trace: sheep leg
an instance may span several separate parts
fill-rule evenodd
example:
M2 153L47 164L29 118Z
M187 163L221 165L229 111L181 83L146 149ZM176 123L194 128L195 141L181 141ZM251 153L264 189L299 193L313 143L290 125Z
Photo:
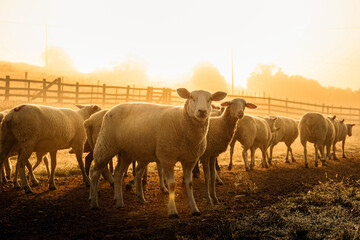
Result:
M216 174L217 176L215 164L216 158L214 157L210 157L209 161L210 169L210 194L213 204L217 205L219 202L216 195L215 182L216 184Z
M129 176L128 173L129 166L125 169L124 173L124 177L128 177Z
M16 164L14 176L13 181L13 188L16 189L20 189L21 187L18 181L19 169L19 155L17 161L17 163Z
M133 179L126 184L126 190L131 190L134 185L137 184L139 173L141 171L143 171L143 165L140 166L139 163L136 167L135 175L134 175ZM124 178L126 175L126 171L127 171L129 167L128 165L125 169L125 171ZM142 175L141 173L140 178L139 182L140 180L141 182ZM135 162L134 160L132 163Z
M11 179L11 171L12 169L10 160L9 158L5 161L4 165L5 169L5 175L4 173L5 179L6 181Z
M304 148L304 154L305 164L305 168L308 168L307 153L307 142L305 141L306 142L302 142L302 144Z
M20 176L21 184L25 191L25 193L32 193L32 191L30 187L27 179L25 173L25 165L27 164L28 160L32 153L32 152L29 147L25 146L19 151L18 164L19 172Z
M39 182L36 178L33 172L33 169L31 164L28 160L26 163L26 167L28 168L29 172L29 178L31 181L33 186L37 186L39 183Z
M327 158L328 160L331 154L331 144L327 144L329 145L326 145L326 155L323 155L325 153L322 153L323 156L324 156L322 161L322 165L325 166L326 166L326 164ZM320 151L322 150L324 152L324 145Z
M89 176L91 164L93 160L93 151L92 151L90 152L89 152L85 158L85 171L88 176Z
M237 140L233 139L230 144L230 162L228 166L228 170L232 170L233 162L233 156L234 148L236 141Z
M176 208L175 199L175 183L174 170L174 166L173 162L176 162L174 161L170 161L166 159L160 162L164 171L165 178L168 185L169 197L168 210L168 214L169 218L179 218L178 213ZM192 168L193 170L194 164L193 166L192 164L190 169L188 166L184 168L184 164L183 166L183 170L185 178L185 182L187 182L187 187L186 187L188 193L188 185L191 183L191 175L190 177ZM191 195L188 194L188 198L193 198L192 192L191 190Z
M207 201L207 203L212 205L212 199L211 199L209 190L210 166L209 159L207 159L203 158L202 161L203 168L205 181L205 197Z
M148 163L140 162L138 162L137 171L135 179L136 185L136 194L140 202L141 203L145 203L146 201L144 197L143 186L143 185L142 181L141 181L146 170L148 165Z
M220 167L218 163L218 157L217 159L216 157L215 162L216 171L220 171L219 172L221 171Z
M336 143L333 143L333 160L339 160L336 155Z
M245 147L242 152L242 154L246 170L247 171L251 170L250 169L248 162L247 155L247 150Z
M270 147L269 153L270 152L269 156L270 155L268 158L269 165L272 165L273 149L274 147L272 144ZM286 159L288 162L287 158Z
M111 175L114 173L114 168L113 159L111 159L108 165L109 165L109 171Z
M255 148L251 148L250 152L251 150L251 160L250 169L253 170L255 166Z
M168 190L165 185L164 179L164 175L163 170L161 166L160 162L156 162L157 168L158 173L160 182L160 188L162 192L167 193L168 193Z
M124 208L125 206L123 199L122 185L124 174L126 167L128 167L131 162L131 160L121 155L119 157L118 163L115 169L114 178L114 198L116 202L116 207L119 208Z
M104 170L103 169L102 174L105 180L106 179L109 183L112 188L114 185L114 179L112 175L109 170L108 166L106 166Z
M7 139L6 141L1 141L0 161L0 175L1 175L2 175L3 167L5 161L9 161L8 160L10 153L12 146L13 148L14 141L10 139L11 140ZM2 177L0 176L0 182L1 180L2 182Z
M90 185L90 180L88 175L86 174L83 161L82 162L83 148L83 144L82 147L78 149L76 149L75 154L76 154L76 158L78 162L80 169L82 173L83 179L83 181L86 185L88 188Z
M343 140L342 143L342 158L346 158L344 148L345 144L345 140Z
M224 184L219 175L217 171L215 171L216 179L216 184L219 185L223 185Z
M44 163L46 167L48 178L49 180L50 176L49 161L47 156L45 155L43 158Z
M294 158L291 146L288 146L288 148L290 152L292 160L292 162L296 162L295 158Z
M51 165L51 173L49 183L49 190L56 190L55 179L55 173L57 162L57 151L52 151L51 153L50 151Z
M186 189L189 202L189 206L192 212L193 217L194 216L198 216L201 215L201 214L196 204L193 193L192 171L193 167L194 169L195 162L182 162L183 171ZM169 192L171 191L169 186ZM174 199L174 205L175 203L175 197Z
M136 174L136 161L132 161L132 165L133 175L135 178Z
M147 180L148 170L148 164L147 164L142 175L142 184L145 185L147 184Z
M262 168L269 168L269 166L266 159L266 150L265 149L261 149L262 155Z
M318 156L319 153L318 152L319 148L317 144L314 144L315 152L315 167L318 167L318 162L319 154Z
M193 170L192 169L193 178L198 178L198 174L200 174L199 166L199 162L196 162L196 163Z

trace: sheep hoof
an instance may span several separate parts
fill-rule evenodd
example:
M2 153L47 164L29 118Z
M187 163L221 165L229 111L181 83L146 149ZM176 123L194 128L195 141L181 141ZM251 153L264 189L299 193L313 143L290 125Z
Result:
M218 180L217 179L216 184L222 186L220 185L224 185L224 183L220 180Z
M126 190L129 191L132 189L132 185L128 184L126 184Z
M290 162L287 158L285 162L286 163L288 163L289 165Z
M296 162L297 161L293 158L292 157L292 162Z
M20 189L21 187L17 181L15 183L14 181L14 185L13 188L16 189Z
M97 206L91 206L91 208L89 209L94 210L99 210L99 207Z
M229 172L230 171L232 170L232 166L230 164L228 167Z
M213 203L214 205L218 205L219 203L218 199L216 197L214 198L213 196Z
M309 168L308 164L305 164L305 168Z
M142 180L143 187L144 186L147 184L147 180Z
M32 191L30 187L29 186L27 186L25 187L24 188L26 194L32 193Z
M250 171L250 168L248 167L246 167L246 171ZM251 169L252 171L252 168Z
M315 166L316 167L318 167L318 163L316 161Z
M192 216L201 216L201 212L194 212L193 211Z
M166 187L162 187L161 190L163 193L168 193L168 189Z
M169 217L169 219L178 219L179 217L179 215L177 214L170 214Z
M56 190L57 189L56 186L50 185L49 188L49 190Z
M343 158L347 158L344 154L342 157Z
M327 166L326 162L324 161L322 161L322 166Z

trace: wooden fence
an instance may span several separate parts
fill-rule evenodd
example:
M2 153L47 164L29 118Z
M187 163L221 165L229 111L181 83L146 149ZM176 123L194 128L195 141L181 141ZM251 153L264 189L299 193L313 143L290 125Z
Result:
M0 78L0 99L21 103L27 102L34 103L63 105L74 104L97 104L104 108L108 108L122 102L147 102L163 104L182 105L185 101L177 96L176 90L168 88L153 88L155 87L140 88L128 86L110 86L105 84L99 85L92 84L66 83L62 82L61 77L52 81L42 80L13 79L8 76L5 78ZM258 96L228 95L227 99L238 97L244 98L248 101L258 105L258 108L254 110L247 110L248 113L261 116L270 115L279 115L292 117L298 119L306 112L318 112L330 115L337 115L338 118L345 119L347 123L351 123L360 124L360 108L346 108L339 106L320 104L314 104L275 98Z

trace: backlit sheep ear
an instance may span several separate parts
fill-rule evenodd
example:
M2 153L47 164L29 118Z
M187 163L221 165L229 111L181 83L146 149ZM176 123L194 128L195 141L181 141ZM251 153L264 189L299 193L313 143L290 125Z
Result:
M80 109L84 108L86 106L80 105L74 105Z
M350 124L351 127L352 125L352 127L356 125L354 124Z
M93 111L100 111L101 109L102 108L97 105L93 105L92 107Z
M225 102L221 103L221 106L224 107L228 107L230 105L230 101Z
M213 93L211 97L211 100L214 101L220 101L224 99L227 95L227 93L225 92L220 91Z
M178 94L181 98L188 99L190 98L190 92L185 88L178 88L177 91Z
M334 121L336 119L336 115L335 114L332 118Z
M340 121L340 123L344 123L344 119Z
M257 108L257 105L250 103L246 103L245 107L246 106L248 108L253 109Z

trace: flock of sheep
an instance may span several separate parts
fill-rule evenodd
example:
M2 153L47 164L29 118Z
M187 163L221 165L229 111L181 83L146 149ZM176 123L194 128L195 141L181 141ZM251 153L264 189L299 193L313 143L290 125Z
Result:
M190 208L193 215L200 215L193 193L192 174L196 175L197 163L199 159L202 164L205 178L206 199L209 204L218 204L215 188L216 182L222 182L216 170L217 157L230 146L230 158L229 171L232 167L232 158L235 142L239 141L243 147L242 154L247 171L255 167L255 149L260 148L262 155L262 167L271 166L273 147L280 142L284 142L287 147L286 162L289 162L289 151L294 162L291 145L300 133L300 142L304 147L305 167L308 167L307 156L307 141L315 145L315 167L320 158L324 166L329 157L336 159L335 150L335 142L342 141L343 158L346 135L351 136L353 124L346 124L335 117L328 117L318 113L305 113L300 121L281 116L255 117L244 113L246 108L255 109L256 105L239 98L221 103L221 109L212 108L212 101L221 101L228 95L223 91L212 93L206 91L198 90L190 92L183 87L176 90L180 97L187 100L182 107L144 103L123 103L104 110L95 105L79 106L79 110L30 104L22 105L1 113L0 181L10 177L9 156L18 155L16 170L14 176L14 187L20 187L17 180L19 173L22 187L27 194L32 191L25 173L25 165L29 171L29 179L34 186L39 183L32 171L43 159L47 167L49 178L49 189L56 189L54 178L56 165L56 155L58 150L71 148L71 152L75 153L84 181L90 188L89 200L91 208L98 208L99 177L101 173L114 187L114 198L118 208L124 207L122 186L123 178L130 163L137 161L136 175L132 184L136 183L136 194L141 201L145 201L141 181L149 163L156 162L159 175L161 190L169 193L168 213L170 218L178 218L175 202L175 186L174 167L177 162L181 163ZM107 166L115 155L119 158L113 175ZM28 159L34 151L37 156L37 161L33 168ZM85 167L82 158L83 152L90 152L85 159ZM50 153L51 171L48 166L47 153ZM249 166L247 154L250 149L251 159ZM89 177L89 171L92 160L94 163ZM332 155L329 151L333 147Z

